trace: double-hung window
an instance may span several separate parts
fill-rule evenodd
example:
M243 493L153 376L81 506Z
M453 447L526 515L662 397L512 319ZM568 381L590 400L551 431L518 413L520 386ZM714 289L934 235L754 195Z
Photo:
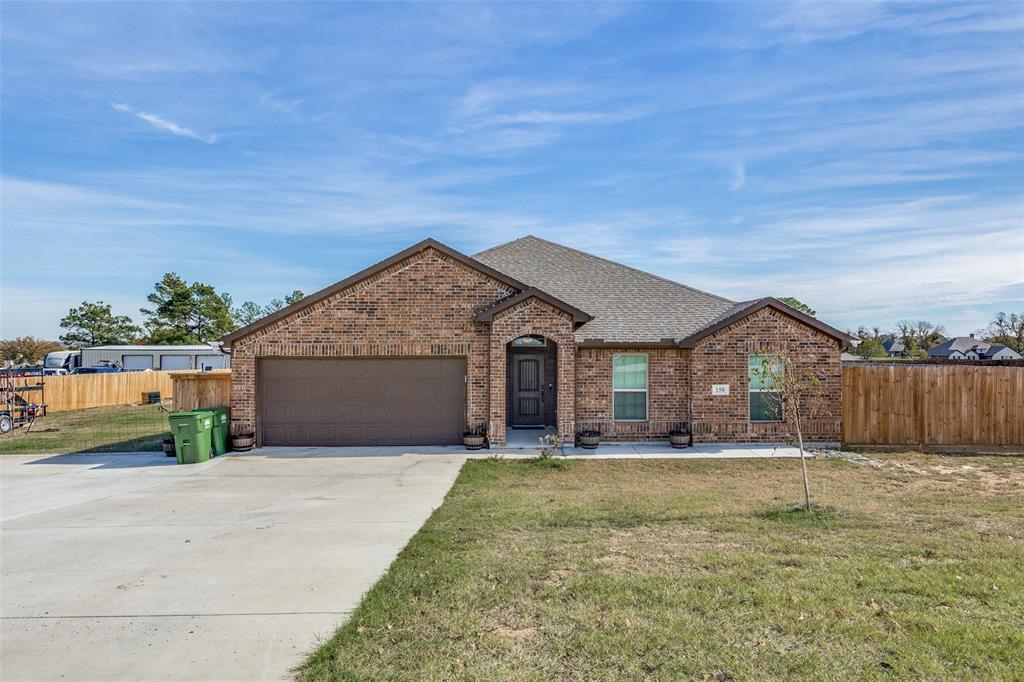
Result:
M779 422L784 421L780 388L783 367L781 359L773 356L749 355L748 361L749 418L751 422Z
M646 354L634 354L617 354L613 356L613 419L617 421L647 421L648 405L648 359Z

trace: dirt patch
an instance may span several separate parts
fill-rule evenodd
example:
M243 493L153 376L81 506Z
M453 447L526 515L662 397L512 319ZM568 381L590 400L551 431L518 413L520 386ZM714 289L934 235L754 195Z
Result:
M544 580L539 583L545 587L557 587L562 586L569 577L575 573L573 569L561 568L552 570Z
M534 627L511 628L505 625L495 625L490 628L491 633L503 638L512 639L529 639L536 635L538 629Z
M601 539L600 543L605 552L595 558L595 562L618 573L643 573L669 571L676 572L689 570L699 564L698 556L710 552L724 552L743 548L741 543L723 540L722 534L715 534L710 528L694 526L680 521L663 525L616 530Z
M906 478L884 480L883 485L909 483L916 487L923 486L931 490L953 491L968 487L982 495L1005 495L1024 494L1024 466L1000 466L998 461L989 460L984 463L966 461L954 456L908 452L897 455L886 453L878 453L878 458L874 459L862 454L844 451L829 450L816 453L824 459L839 459L865 465L892 474L908 474Z

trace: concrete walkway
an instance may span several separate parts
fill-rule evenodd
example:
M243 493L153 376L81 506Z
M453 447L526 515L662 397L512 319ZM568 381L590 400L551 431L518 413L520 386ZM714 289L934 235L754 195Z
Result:
M413 454L391 457L335 456L326 451L297 453L259 450L247 456L231 456L200 465L176 466L161 454L0 457L0 571L2 575L0 678L10 680L280 680L343 621L447 493L464 460L462 453L425 456Z
M675 449L665 443L614 443L602 444L594 450L568 446L557 456L576 459L699 459L708 458L734 459L789 458L799 457L799 449L784 445L746 444L714 445L699 445L682 449ZM419 446L413 447L391 446L343 447L266 447L255 451L279 458L301 458L313 456L328 457L396 457L414 454L421 456L447 455L475 459L494 457L523 458L536 457L539 453L535 443L520 441L511 445L469 452L461 446Z

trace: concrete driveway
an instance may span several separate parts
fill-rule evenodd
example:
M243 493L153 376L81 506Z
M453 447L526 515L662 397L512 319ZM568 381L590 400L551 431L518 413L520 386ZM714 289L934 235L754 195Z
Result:
M176 466L162 455L77 455L42 457L0 456L0 570L2 577L2 635L0 646L0 678L7 680L274 680L290 678L289 670L343 621L449 490L465 457L457 454L397 455L393 450L297 451L278 449L222 458L200 465Z

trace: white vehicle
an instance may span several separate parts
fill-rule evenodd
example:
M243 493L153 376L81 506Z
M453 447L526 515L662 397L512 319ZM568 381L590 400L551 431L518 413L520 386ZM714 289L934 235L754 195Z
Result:
M43 367L45 375L56 374L68 374L71 370L81 366L81 350L64 350L50 352L44 357ZM47 370L64 370L61 372L51 372Z

